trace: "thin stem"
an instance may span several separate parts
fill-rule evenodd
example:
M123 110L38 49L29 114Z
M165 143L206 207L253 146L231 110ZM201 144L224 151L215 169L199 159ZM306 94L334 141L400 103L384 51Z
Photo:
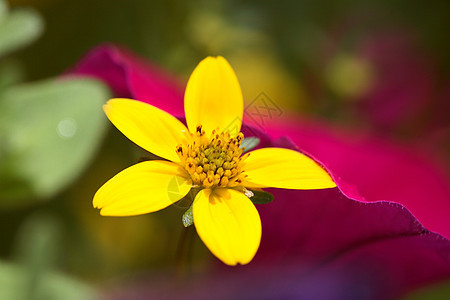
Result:
M176 266L176 272L179 277L183 277L189 270L191 259L191 251L193 243L194 231L194 226L190 226L186 228L183 228L182 232L180 236L175 258Z

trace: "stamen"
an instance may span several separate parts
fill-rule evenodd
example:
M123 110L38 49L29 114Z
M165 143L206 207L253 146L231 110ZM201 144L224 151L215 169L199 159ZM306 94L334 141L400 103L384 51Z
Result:
M244 188L245 190L244 194L249 198L250 198L254 196L254 193L250 190L248 190Z
M195 133L191 133L192 141L190 144L177 146L176 151L184 167L190 175L194 185L206 187L218 186L223 187L233 187L241 185L246 176L243 172L242 167L242 162L248 155L241 157L243 150L240 146L244 136L241 132L235 137L230 137L228 132L220 132L218 128L214 130L208 139L203 128L200 124L196 129Z

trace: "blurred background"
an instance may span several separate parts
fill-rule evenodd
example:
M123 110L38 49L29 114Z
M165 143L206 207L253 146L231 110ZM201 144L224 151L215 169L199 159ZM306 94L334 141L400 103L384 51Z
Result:
M56 84L57 78L75 64L94 46L106 42L122 45L179 77L183 85L199 61L207 55L223 55L231 62L240 81L246 102L251 103L262 91L287 115L300 113L305 119L316 118L347 128L360 128L401 143L417 143L443 158L449 155L450 61L450 2L446 1L365 0L323 1L230 1L48 0L12 0L0 2L0 226L0 299L40 299L38 290L43 289L57 299L93 299L109 286L138 277L142 273L170 272L176 269L179 261L178 246L184 230L179 221L185 209L175 206L154 214L123 218L103 218L92 206L92 197L100 186L119 171L135 163L144 152L111 127L101 111L101 105L113 94L104 84L93 80L75 79ZM215 260L195 235L190 252L190 267L200 272L210 269ZM39 126L30 128L36 119Z

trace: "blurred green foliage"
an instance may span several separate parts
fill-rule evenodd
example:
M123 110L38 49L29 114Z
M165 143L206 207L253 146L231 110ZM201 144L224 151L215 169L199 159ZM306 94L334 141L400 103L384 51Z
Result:
M89 79L78 79L66 78L54 79L28 84L17 84L22 77L20 67L12 61L6 61L0 68L1 87L0 94L0 206L5 208L35 203L36 199L49 198L73 181L85 167L100 144L105 130L105 119L100 106L109 95L109 91L102 83ZM0 56L29 44L42 33L43 23L38 13L28 9L15 9L10 11L5 2L0 0Z
M29 217L21 227L14 245L15 252L14 263L8 262L0 262L0 299L17 300L27 299L34 300L55 299L53 300L88 299L96 299L97 296L93 289L81 282L53 270L57 264L56 260L62 256L60 245L62 234L59 229L59 222L51 215L39 212Z
M100 144L106 127L105 118L101 110L101 106L109 95L109 91L99 82L86 79L64 79L47 80L43 82L13 86L0 94L0 133L1 154L0 175L1 180L0 189L0 206L18 206L36 199L49 198L75 179L89 162L94 152Z
M24 8L26 9L17 9L10 11L6 2L3 0L0 3L0 57L13 51L28 45L38 38L42 34L44 27L43 21L40 15L32 9Z
M17 300L71 300L88 299L92 300L98 297L94 291L82 283L68 277L62 274L54 272L48 272L36 274L35 283L30 277L30 272L26 267L6 262L0 262L0 299Z
M76 78L57 78L31 83L19 83L25 78L22 64L16 59L7 56L12 52L28 45L37 39L43 32L43 20L34 9L16 9L10 10L6 2L2 0L0 4L0 83L0 209L8 211L29 206L36 207L40 200L48 200L75 180L85 168L100 145L105 133L106 121L101 110L101 105L110 94L109 89L103 84L95 80ZM41 215L32 215L28 217L22 216L17 232L7 230L8 226L2 225L2 247L9 246L13 262L0 261L0 299L20 300L25 299L94 299L96 296L93 290L82 283L56 271L58 263L54 259L59 256L61 237L58 232L60 224L47 214ZM6 223L10 221L2 217Z

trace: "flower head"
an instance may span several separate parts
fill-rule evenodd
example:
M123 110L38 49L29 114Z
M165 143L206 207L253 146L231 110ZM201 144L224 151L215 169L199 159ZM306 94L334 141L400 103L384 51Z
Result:
M158 211L178 201L187 195L192 188L198 191L193 202L193 216L196 229L200 237L212 253L228 265L245 264L251 261L259 246L261 238L261 221L255 206L249 198L253 194L246 189L270 187L293 189L313 189L330 188L336 186L326 171L308 157L296 151L282 148L263 148L243 154L241 143L244 137L240 131L243 112L243 100L240 86L232 68L223 57L208 57L199 64L189 79L185 94L185 110L187 127L176 118L162 110L142 102L129 99L111 99L104 106L104 111L112 123L133 142L162 159L142 162L123 170L102 186L94 196L93 206L101 209L101 215L118 216L138 215Z

